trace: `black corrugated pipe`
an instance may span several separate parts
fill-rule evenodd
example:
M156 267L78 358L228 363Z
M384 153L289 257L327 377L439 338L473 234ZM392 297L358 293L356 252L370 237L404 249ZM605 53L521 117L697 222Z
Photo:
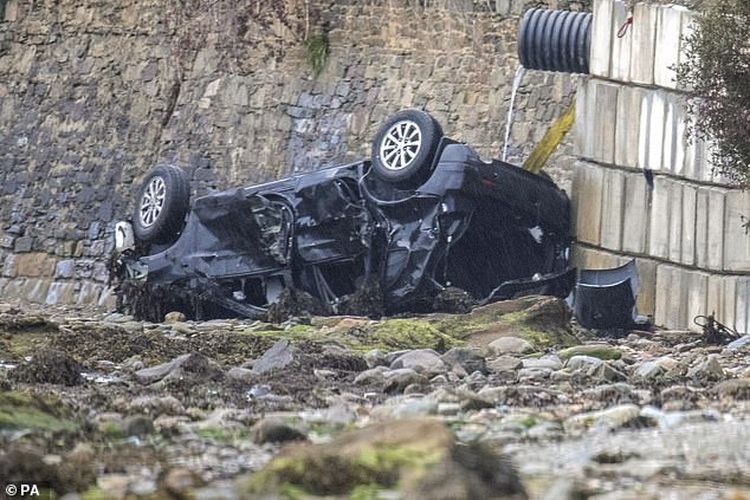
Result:
M592 25L592 13L583 12L565 11L535 8L526 11L520 26L518 40L518 53L521 64L528 69L573 73L589 73L589 59Z

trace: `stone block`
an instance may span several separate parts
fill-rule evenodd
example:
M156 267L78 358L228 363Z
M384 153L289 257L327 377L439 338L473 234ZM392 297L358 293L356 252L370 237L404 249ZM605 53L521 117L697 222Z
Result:
M18 255L16 259L16 272L18 276L29 277L52 277L55 271L56 261L55 257L46 253L38 252L26 253Z
M655 309L655 321L657 325L669 328L683 328L687 326L687 293L689 286L689 276L685 270L674 266L662 264L657 267L657 279Z
M658 12L657 19L657 28L654 67L654 84L668 88L676 88L676 74L673 68L679 63L680 45L680 37L682 33L682 15L688 9L680 6L669 5L656 7Z
M617 255L609 252L580 245L574 245L572 262L574 266L580 269L605 269L619 266L621 264L620 259Z
M625 181L624 206L622 250L638 254L646 254L647 246L647 239L649 224L649 214L650 190L643 175L641 174L627 173Z
M750 193L733 190L727 192L725 198L726 202L724 232L724 269L733 272L750 272L750 235L747 234L745 224L749 221L745 218L750 217Z
M96 284L90 281L83 281L81 284L80 290L75 302L79 305L96 305L104 288L102 285Z
M683 185L682 200L682 227L681 231L682 237L680 262L691 266L695 263L696 231L697 188L689 184Z
M55 278L61 278L66 279L73 278L75 273L75 261L71 259L66 259L64 260L60 260L56 265L55 274Z
M668 178L661 176L657 176L654 180L654 187L652 191L652 204L650 218L650 230L648 252L649 255L665 259L669 258L670 212L670 195L672 191L671 184L673 183Z
M600 245L605 248L616 251L620 250L622 245L623 225L623 219L625 195L625 176L624 172L613 169L604 169L602 196L600 239Z
M3 292L3 297L11 299L23 299L24 297L23 290L24 292L24 287L28 279L22 278L18 278L9 281L6 285Z
M11 253L6 256L3 262L2 271L2 276L8 278L15 278L17 275L16 269L16 265L17 255Z
M683 237L682 233L683 225L683 190L684 184L673 180L670 184L669 203L669 251L668 258L673 262L680 262L682 257L682 245Z
M574 153L579 156L589 157L588 150L590 142L589 138L593 131L592 117L589 111L591 107L589 101L589 90L591 87L590 78L581 77L578 82L575 95L576 105L576 117L574 127Z
M695 263L698 268L707 268L708 254L707 240L708 234L709 212L709 190L705 187L699 187L696 191L696 208L695 231Z
M681 25L680 47L679 52L678 63L681 64L687 61L688 57L686 51L686 46L682 41L691 36L695 29L696 13L693 11L686 9L681 12L682 18L680 23ZM692 90L678 84L677 88L681 90Z
M652 91L643 91L641 94L641 101L639 117L639 126L637 164L637 168L644 169L649 169L650 141L650 134L651 122L650 122L652 102Z
M629 13L628 7L623 0L616 0L613 5L613 19L611 25L611 29L612 51L610 65L610 78L624 82L628 82L630 75L630 67L632 40L632 34L630 31L623 37L618 37L617 33L620 28L627 20Z
M76 284L69 282L53 282L50 286L46 297L44 303L48 305L63 304L71 304L75 303L76 295Z
M618 93L617 110L617 120L615 146L615 158L614 163L619 166L638 168L639 140L641 121L642 104L647 91L639 88L623 86Z
M603 171L601 167L578 161L575 165L572 193L572 201L574 228L574 233L579 241L595 245L599 244L601 221L603 181Z
M51 280L43 278L34 278L26 281L23 288L22 295L27 301L44 304L50 287Z
M634 5L633 15L632 38L632 43L630 67L630 81L641 84L650 85L654 84L654 60L656 40L657 12L658 7L641 2Z
M726 198L727 190L720 188L709 188L708 193L708 214L706 232L706 267L713 270L722 270L724 261L724 246L730 244L725 234L725 230Z
M594 75L606 78L610 76L610 72L612 48L612 32L614 0L594 0L592 8L593 14L593 21L591 45L591 52L590 73Z

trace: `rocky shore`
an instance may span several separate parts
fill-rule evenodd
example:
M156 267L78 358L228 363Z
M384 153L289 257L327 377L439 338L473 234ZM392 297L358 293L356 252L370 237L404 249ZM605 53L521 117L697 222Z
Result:
M373 320L362 317L295 316L279 324L245 320L186 321L180 313L170 313L163 323L143 323L123 314L60 308L37 309L16 304L0 304L0 476L8 483L35 483L46 492L67 498L354 498L358 499L555 498L750 498L750 335L726 345L711 345L698 333L678 331L634 331L605 336L577 328L561 301L543 296L489 304L465 314L434 314Z

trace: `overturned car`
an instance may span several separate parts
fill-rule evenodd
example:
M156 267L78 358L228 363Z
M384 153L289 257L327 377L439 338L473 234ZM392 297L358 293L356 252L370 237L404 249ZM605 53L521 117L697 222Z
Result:
M500 161L485 162L468 146L445 137L433 116L419 110L404 110L390 117L374 137L371 159L298 175L265 184L236 188L190 200L189 181L177 166L159 166L147 174L138 193L132 221L117 224L116 271L120 303L140 316L158 319L167 310L178 310L197 318L224 316L261 317L288 290L306 292L332 313L352 313L351 300L365 289L375 290L386 314L429 311L435 297L449 287L462 289L478 303L534 293L567 296L575 282L575 273L568 265L570 221L568 196L549 179Z

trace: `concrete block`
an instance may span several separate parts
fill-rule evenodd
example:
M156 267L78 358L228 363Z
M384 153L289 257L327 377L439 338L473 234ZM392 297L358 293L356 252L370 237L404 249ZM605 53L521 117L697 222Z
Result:
M666 104L665 94L660 91L653 91L651 99L650 113L648 119L648 133L647 140L649 141L647 163L646 168L656 171L662 170L664 139Z
M575 134L574 141L575 154L584 157L591 157L588 150L590 142L588 138L593 134L593 119L589 111L591 107L589 100L590 89L592 85L589 78L581 77L578 82L576 92L576 117L574 127Z
M640 2L635 4L633 13L634 19L632 29L632 43L630 67L630 81L641 84L650 85L654 84L654 61L656 36L657 14L657 6Z
M639 254L647 252L647 240L649 224L649 214L650 190L643 175L630 173L626 175L625 184L622 248L623 251Z
M602 247L613 250L619 251L622 245L623 221L625 194L625 175L622 171L611 169L605 169L603 180L600 238L600 243Z
M688 59L686 52L686 46L682 41L694 33L696 18L696 12L686 9L681 12L682 19L681 20L681 31L678 63L681 64L687 61ZM677 86L681 90L690 90L692 89L679 85Z
M733 190L727 192L725 196L726 203L725 208L724 241L724 270L736 272L750 272L750 236L746 231L745 225L750 214L750 193Z
M608 252L579 245L575 245L573 251L573 256L572 261L574 266L580 269L604 269L620 266L620 260L618 256Z
M610 71L612 48L612 32L614 0L594 0L592 8L593 16L593 21L591 45L591 55L590 70L591 74L607 78L610 76Z
M725 207L727 190L720 188L710 188L708 194L708 215L706 233L706 267L713 270L719 270L723 269L725 241L730 244L725 235L725 215L726 211Z
M623 86L618 93L617 110L616 114L617 120L615 146L615 158L614 163L619 166L638 168L639 145L639 139L641 127L641 118L642 104L647 91L640 88Z
M722 314L717 318L724 324L736 330L737 328L736 316L737 290L737 285L739 278L735 276L728 276L723 278L723 309Z
M707 268L708 256L708 240L709 202L708 203L709 194L708 187L701 187L696 189L696 208L695 231L695 263L698 268Z
M643 91L641 94L641 101L638 143L638 158L637 167L641 169L648 169L650 144L650 129L651 125L650 121L652 100L652 91Z
M652 205L650 217L650 230L648 251L649 255L665 259L669 258L670 214L670 205L671 181L663 176L657 176L654 180L654 187L652 191Z
M657 270L658 264L652 260L639 258L636 262L638 268L640 284L640 288L637 299L637 309L639 313L653 317L655 313L656 288L657 280Z
M722 317L724 306L724 278L719 275L712 274L708 276L705 314L709 315L713 314L719 321L723 322Z
M684 264L692 266L695 262L696 226L697 188L689 184L684 184L682 192L682 213L681 222L682 226L681 231L682 238L681 245L681 257L679 261Z
M668 88L676 88L676 74L673 68L677 65L679 60L682 15L688 9L680 6L669 5L656 7L658 12L656 42L654 66L654 84Z
M579 241L599 246L599 240L601 224L602 193L603 185L603 168L583 162L576 162L572 190L572 201L574 228L574 233Z
M676 181L670 182L669 205L669 252L668 257L671 262L680 262L682 257L682 242L683 238L682 234L683 222L683 188L684 184Z
M52 280L41 278L33 278L26 281L22 294L24 298L30 302L35 303L44 303Z
M707 314L706 308L708 292L708 274L694 271L691 272L683 271L683 275L686 279L686 294L687 296L685 324L688 328L695 331L701 330L693 321L696 316Z
M689 277L685 270L672 266L664 264L660 264L657 269L657 279L655 309L655 323L659 326L670 328L683 328L687 326L686 318L687 316L687 291L689 283Z
M612 46L612 50L610 66L610 78L624 82L628 82L630 75L630 65L632 41L632 34L629 30L625 36L620 38L616 35L620 28L627 20L630 11L623 0L615 0L613 7L613 19L611 24L612 30L611 34Z
M750 279L743 277L737 279L736 286L735 318L735 329L740 333L744 334L750 331L750 312L749 308L750 304Z
M78 295L76 299L76 304L83 305L96 305L104 288L102 285L96 284L90 281L83 281Z
M684 102L682 96L670 93L666 95L666 105L662 161L662 169L666 172L671 172L676 175L690 177L685 171L686 130L686 111Z
M593 119L594 128L590 137L591 145L591 157L595 160L610 164L614 163L615 138L617 103L620 85L607 82L596 81L593 88L593 104L591 108L592 114L588 117Z

